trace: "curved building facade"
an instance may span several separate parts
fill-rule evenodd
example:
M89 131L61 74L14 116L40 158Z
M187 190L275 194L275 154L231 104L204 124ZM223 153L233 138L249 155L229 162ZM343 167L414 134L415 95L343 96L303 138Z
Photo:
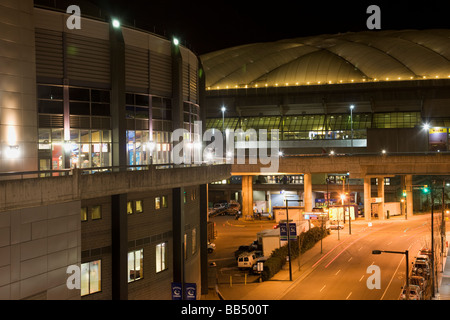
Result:
M0 1L0 235L0 299L12 300L29 299L140 299L171 300L171 282L181 283L188 282L197 284L196 299L207 290L207 183L228 177L230 170L217 167L211 169L152 165L173 163L171 135L174 129L183 128L193 140L194 122L201 119L200 99L204 80L199 75L200 61L192 51L167 38L145 31L120 25L114 21L85 16L85 7L80 0L80 29L69 28L71 15L63 8L45 7L38 5L55 1ZM79 288L68 277L78 269ZM216 169L223 170L220 174L211 174Z

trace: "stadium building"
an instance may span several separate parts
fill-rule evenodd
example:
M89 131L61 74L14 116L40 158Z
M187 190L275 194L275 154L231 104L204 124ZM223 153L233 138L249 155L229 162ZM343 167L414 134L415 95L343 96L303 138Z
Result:
M252 128L258 134L260 129L266 129L269 138L279 143L280 155L287 157L311 155L358 155L444 153L449 152L450 104L450 30L383 30L322 35L243 45L205 54L201 58L206 76L207 129L235 131L241 129L246 133L249 141ZM298 175L267 175L253 176L255 201L265 201L269 209L280 193L280 189L291 190L303 205L303 175L299 171ZM324 206L328 186L333 191L332 200L337 203L342 189L343 180L353 185L352 203L362 204L363 200L363 184L361 179L346 179L346 172L313 175L313 206ZM240 188L241 176L237 175L231 179L217 182L210 190L211 199L241 199ZM399 201L402 177L398 176L385 177L387 197L392 201ZM415 197L415 210L421 210L420 197ZM377 179L372 179L373 186L378 184ZM277 130L278 134L271 134L271 130Z

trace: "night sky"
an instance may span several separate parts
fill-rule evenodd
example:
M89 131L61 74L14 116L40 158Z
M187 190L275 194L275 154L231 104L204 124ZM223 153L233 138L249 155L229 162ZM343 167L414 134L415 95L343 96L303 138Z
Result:
M125 24L132 25L170 37L177 36L182 43L199 55L209 52L238 45L259 42L273 41L297 37L363 31L367 31L366 22L370 15L366 11L369 5L376 4L381 8L381 30L389 30L442 28L450 28L450 8L448 0L430 1L395 1L340 1L326 2L318 0L303 1L299 0L240 1L234 0L219 1L141 0L114 1L110 0L88 0L99 6L102 10L118 16Z

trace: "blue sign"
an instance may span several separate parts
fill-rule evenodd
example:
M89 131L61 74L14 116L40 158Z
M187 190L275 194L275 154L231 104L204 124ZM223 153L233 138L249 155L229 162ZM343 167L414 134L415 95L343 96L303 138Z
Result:
M287 224L285 223L279 223L280 235L280 240L283 241L287 241Z
M196 283L185 283L185 296L186 300L196 300L197 292L197 290Z
M288 228L287 223L280 223L280 240L283 241L287 241L288 239ZM295 240L297 239L296 224L297 223L289 223L289 239L291 240Z
M172 282L171 286L172 290L172 300L182 300L182 287L181 283L176 283Z

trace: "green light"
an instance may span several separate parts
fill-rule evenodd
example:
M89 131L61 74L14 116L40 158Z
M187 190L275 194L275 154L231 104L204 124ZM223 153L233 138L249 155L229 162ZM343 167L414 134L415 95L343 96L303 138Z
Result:
M423 192L426 193L430 192L429 191L429 190L426 184L423 188Z

